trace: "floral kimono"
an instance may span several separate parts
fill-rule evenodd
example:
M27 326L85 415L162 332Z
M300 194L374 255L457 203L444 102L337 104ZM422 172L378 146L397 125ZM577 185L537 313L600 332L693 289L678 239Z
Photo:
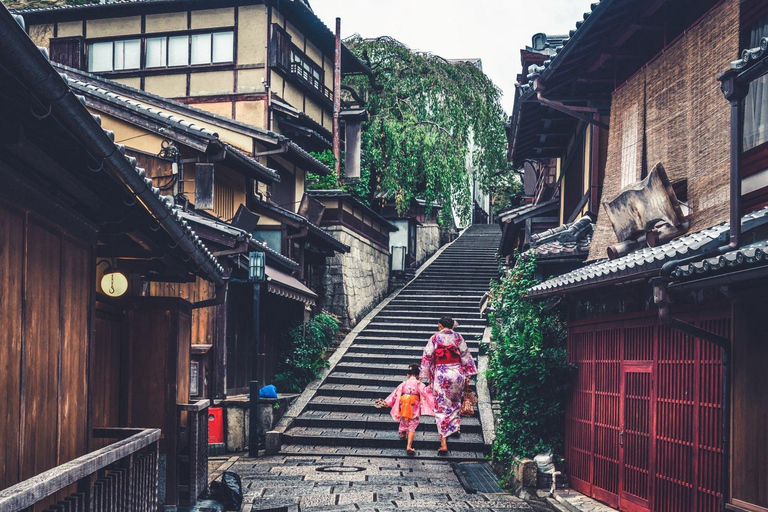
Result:
M421 382L415 376L411 376L410 378L399 385L384 401L391 407L390 414L395 421L400 421L399 433L415 432L419 424L420 415L434 415L434 398L430 389Z
M421 364L421 378L429 379L435 399L435 415L438 431L441 437L447 437L460 430L460 412L466 380L477 373L476 365L468 349L466 342L460 334L450 329L445 329L431 337L425 348Z

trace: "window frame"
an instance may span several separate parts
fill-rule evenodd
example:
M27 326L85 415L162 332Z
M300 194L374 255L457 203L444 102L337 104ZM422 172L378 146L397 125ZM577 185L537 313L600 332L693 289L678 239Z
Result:
M85 39L85 47L84 63L87 70L94 73L114 75L142 74L146 71L150 73L167 70L183 70L203 68L214 68L231 67L237 64L237 28L232 26L212 29L203 29L149 33L144 33L121 37L111 37L89 38ZM140 44L139 68L115 69L114 63L115 55L115 42L138 40ZM89 61L91 50L91 46L100 43L112 43L112 69L103 71L90 71L89 66ZM192 36L208 34L210 38L210 47L211 57L210 62L192 64ZM214 34L231 33L232 43L231 59L226 61L213 62ZM147 67L148 42L152 39L165 39L165 52L164 65ZM187 37L187 50L186 63L170 65L170 38Z

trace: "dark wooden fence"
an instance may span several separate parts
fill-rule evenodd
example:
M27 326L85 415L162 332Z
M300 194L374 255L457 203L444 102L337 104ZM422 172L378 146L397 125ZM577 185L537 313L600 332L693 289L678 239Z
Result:
M102 512L135 511L148 512L157 510L159 429L135 429L102 428L94 430L94 438L120 439L112 444L42 473L0 492L0 511L40 510L44 506L46 512Z

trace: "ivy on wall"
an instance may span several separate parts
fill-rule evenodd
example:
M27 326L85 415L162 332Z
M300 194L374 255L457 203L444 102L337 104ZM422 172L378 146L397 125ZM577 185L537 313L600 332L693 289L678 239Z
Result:
M542 452L551 451L557 456L562 456L564 440L565 401L571 385L574 367L566 361L566 331L564 315L558 308L548 308L546 303L524 299L524 293L538 282L534 277L536 263L534 258L520 258L516 256L517 265L492 288L490 320L493 344L489 351L490 358L487 376L494 392L494 398L501 403L494 446L494 457L501 462L509 463L515 457L532 457Z

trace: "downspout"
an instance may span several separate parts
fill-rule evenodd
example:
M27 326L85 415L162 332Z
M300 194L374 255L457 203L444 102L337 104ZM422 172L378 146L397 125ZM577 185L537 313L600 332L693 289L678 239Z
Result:
M335 47L334 62L333 85L333 138L332 142L335 161L335 169L337 180L341 180L341 165L340 117L341 109L341 18L337 17L335 29Z
M671 301L668 292L669 278L676 267L735 250L740 247L741 227L741 157L743 146L743 100L747 94L749 88L737 82L738 72L728 72L720 78L722 92L731 105L731 122L730 184L729 243L703 253L667 262L661 269L658 277L652 279L654 301L658 308L659 320L665 325L673 329L714 344L723 350L723 397L721 422L723 454L721 471L722 489L720 504L721 511L725 511L729 496L730 444L731 372L731 362L732 340L728 337L721 336L674 317L670 310Z
M0 56L5 57L4 62L11 64L8 68L23 84L31 84L31 92L42 103L48 103L50 110L67 130L80 139L91 155L102 162L106 172L139 200L154 219L181 248L201 271L208 275L218 286L224 282L223 269L195 235L185 229L166 207L151 185L151 180L139 174L133 164L119 151L117 146L101 127L64 80L54 69L46 57L30 39L19 22L4 8L0 8Z

